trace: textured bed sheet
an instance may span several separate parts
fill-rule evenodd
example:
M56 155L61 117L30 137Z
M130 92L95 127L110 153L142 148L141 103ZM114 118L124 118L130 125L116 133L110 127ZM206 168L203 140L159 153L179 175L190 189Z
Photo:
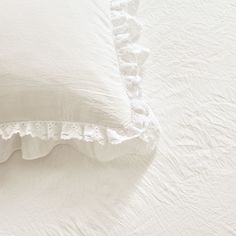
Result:
M236 4L234 0L199 0L195 1L183 0L142 0L139 13L145 24L141 41L151 49L151 55L145 66L145 79L143 83L145 96L158 118L162 129L159 144L159 149L155 156L144 159L137 157L127 157L107 163L93 162L80 155L74 150L65 146L58 146L48 157L33 161L20 160L20 153L15 153L9 161L0 165L0 236L202 236L236 236Z

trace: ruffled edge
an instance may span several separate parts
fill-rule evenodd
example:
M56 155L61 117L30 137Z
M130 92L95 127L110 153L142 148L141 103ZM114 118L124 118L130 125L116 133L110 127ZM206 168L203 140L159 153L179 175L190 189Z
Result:
M141 29L141 25L135 17L139 4L139 0L111 0L111 19L112 23L114 44L117 56L120 72L124 82L126 91L130 101L132 116L132 122L129 127L119 128L112 128L86 123L59 121L27 121L4 123L0 123L0 135L3 141L9 140L15 136L22 137L29 136L43 140L55 140L55 147L59 140L69 140L74 139L89 142L96 142L102 145L108 144L119 144L125 141L137 138L139 138L150 146L150 153L155 148L157 139L159 134L159 126L157 121L152 113L151 109L145 104L142 98L141 79L142 65L145 61L149 53L147 49L142 47L136 43L139 38ZM12 150L3 158L5 162L12 154L16 150ZM4 146L7 144L4 142ZM24 153L22 155L24 159Z
M143 47L137 43L140 37L140 33L143 25L138 20L136 16L139 4L139 0L111 0L111 18L113 29L113 36L120 72L124 82L126 91L130 101L132 116L132 128L137 131L136 135L144 141L150 144L150 149L153 150L158 138L160 129L159 124L148 105L143 101L141 84L142 80L142 66L149 55L149 49Z

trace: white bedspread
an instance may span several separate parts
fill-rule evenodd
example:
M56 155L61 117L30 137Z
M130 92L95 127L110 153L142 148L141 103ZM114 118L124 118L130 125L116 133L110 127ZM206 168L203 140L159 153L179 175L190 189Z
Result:
M145 66L145 79L143 83L146 98L158 117L162 128L158 153L152 158L141 159L136 157L129 157L104 164L90 161L70 148L60 146L46 158L34 161L22 161L18 152L7 162L0 166L0 236L202 236L229 236L236 235L236 4L234 0L210 0L206 1L172 0L143 0L139 12L145 23L142 42L151 49L151 55Z

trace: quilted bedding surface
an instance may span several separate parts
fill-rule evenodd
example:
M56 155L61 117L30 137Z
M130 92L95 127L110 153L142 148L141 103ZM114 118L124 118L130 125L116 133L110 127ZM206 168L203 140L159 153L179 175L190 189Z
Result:
M211 0L205 1L173 0L169 1L157 0L146 0L141 2L139 13L145 24L141 40L143 44L151 49L151 54L145 66L145 77L143 83L146 98L159 120L162 129L159 144L159 149L155 156L149 158L129 157L106 163L93 162L81 156L76 151L64 146L59 146L46 158L33 161L25 161L20 158L20 153L15 153L11 159L0 166L0 236L139 236L229 236L236 235L236 4L234 0Z

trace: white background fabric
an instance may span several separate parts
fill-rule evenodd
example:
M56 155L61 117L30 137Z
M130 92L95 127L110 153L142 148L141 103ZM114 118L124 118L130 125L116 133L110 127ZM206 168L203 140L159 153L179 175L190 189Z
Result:
M158 153L152 158L141 159L137 157L129 157L108 163L96 163L78 155L76 151L66 147L57 147L49 157L33 161L22 161L17 153L7 162L0 166L0 235L9 236L76 236L88 235L105 236L132 236L229 236L236 235L236 81L236 6L233 0L196 1L178 0L167 1L155 0L142 1L139 12L145 23L142 42L151 49L151 55L145 66L145 78L143 84L146 98L158 117L162 128Z

